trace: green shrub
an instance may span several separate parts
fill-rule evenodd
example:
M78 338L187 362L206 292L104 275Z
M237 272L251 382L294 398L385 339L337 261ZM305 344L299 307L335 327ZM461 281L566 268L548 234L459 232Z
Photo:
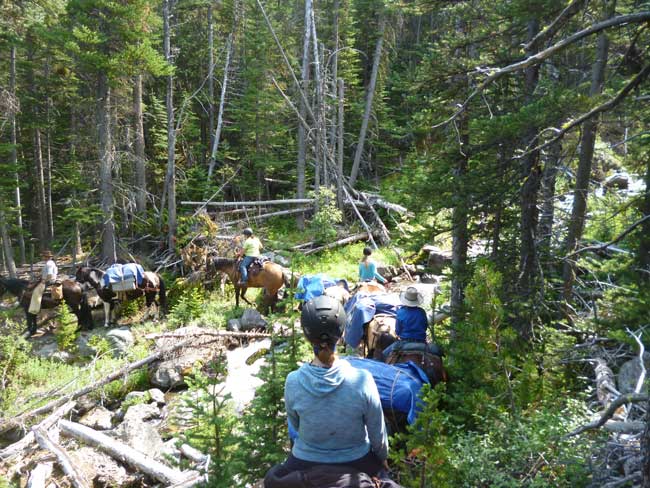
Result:
M342 222L342 212L337 208L336 201L336 194L331 188L321 187L318 194L311 192L310 196L316 199L317 210L310 223L310 229L314 236L314 239L318 242L326 242L330 241L337 236L337 232L335 225Z
M76 348L76 341L78 337L78 325L77 318L73 315L65 304L60 304L59 309L58 326L54 333L59 350L73 352Z
M183 290L179 298L173 307L168 317L168 323L173 327L178 327L186 325L200 315L204 307L204 298L202 289L196 286L192 286Z
M3 397L6 389L19 369L20 366L28 360L31 349L31 344L20 334L22 327L18 324L11 321L6 321L3 326L3 333L0 337L0 392L4 394L0 397L0 406L3 402Z

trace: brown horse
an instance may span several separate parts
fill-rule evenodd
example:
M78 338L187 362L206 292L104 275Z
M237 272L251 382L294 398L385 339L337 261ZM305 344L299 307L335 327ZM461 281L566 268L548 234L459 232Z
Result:
M63 301L67 304L71 311L76 315L80 328L90 329L94 326L91 311L86 298L87 291L82 284L67 279L62 281L63 300L53 300L49 292L44 294L41 301L41 309L51 309L56 307ZM16 296L25 312L27 326L30 334L34 334L37 329L37 315L29 313L29 309L32 293L32 288L28 281L14 278L6 278L0 277L0 296L4 295L5 292L9 292Z
M239 298L241 297L247 304L252 305L250 301L246 299L245 294L248 288L263 288L265 292L264 297L264 307L274 309L277 299L277 293L283 285L287 284L282 266L272 262L265 262L261 270L256 270L254 265L249 272L247 287L239 287L238 283L240 279L239 265L239 261L236 259L220 257L213 257L208 262L208 271L217 271L227 274L235 289L235 294L236 306L239 307Z

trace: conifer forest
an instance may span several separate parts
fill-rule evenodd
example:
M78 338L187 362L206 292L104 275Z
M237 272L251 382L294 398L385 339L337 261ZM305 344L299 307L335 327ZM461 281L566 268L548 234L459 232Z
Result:
M650 1L643 0L0 0L0 488L101 487L264 487L268 469L286 460L292 448L285 402L286 376L315 357L301 326L301 308L314 287L344 304L348 323L335 353L351 362L393 371L388 388L375 376L388 435L388 476L405 488L489 487L650 487L650 191ZM437 377L426 357L408 373L394 373L409 364L382 353L380 333L395 316L380 314L381 303L401 303L413 287L427 315L426 341L436 346ZM250 272L247 291L236 258L250 228L272 262ZM138 263L145 276L125 292L108 283L112 264ZM359 263L369 251L385 286L364 295ZM350 337L361 301L374 300L354 342ZM40 279L52 260L59 276L42 290ZM400 374L412 382L401 388L406 410L397 405ZM278 286L262 281L270 266L277 270ZM397 486L340 483L315 486Z

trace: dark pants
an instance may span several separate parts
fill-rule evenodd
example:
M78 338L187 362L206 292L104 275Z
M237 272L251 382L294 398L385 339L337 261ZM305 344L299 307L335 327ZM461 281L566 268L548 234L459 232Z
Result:
M248 273L247 268L256 258L257 257L249 256L245 256L241 261L239 267L240 272L241 276L240 281L245 283L248 279Z
M372 451L359 459L344 463L328 463L304 461L297 458L290 454L286 462L282 464L276 473L280 477L285 476L289 473L295 471L303 471L313 467L325 464L330 464L334 466L349 466L359 471L367 474L371 476L379 476L383 468L382 463L379 459Z

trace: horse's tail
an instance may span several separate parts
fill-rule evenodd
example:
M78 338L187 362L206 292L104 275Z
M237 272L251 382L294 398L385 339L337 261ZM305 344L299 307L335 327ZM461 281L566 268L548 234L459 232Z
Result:
M164 281L160 275L158 275L159 283L159 290L160 310L164 316L167 312L167 304L166 289Z
M82 295L80 305L80 315L79 315L81 328L85 327L89 330L94 328L94 324L91 307L88 300L88 295L86 291L82 291Z

